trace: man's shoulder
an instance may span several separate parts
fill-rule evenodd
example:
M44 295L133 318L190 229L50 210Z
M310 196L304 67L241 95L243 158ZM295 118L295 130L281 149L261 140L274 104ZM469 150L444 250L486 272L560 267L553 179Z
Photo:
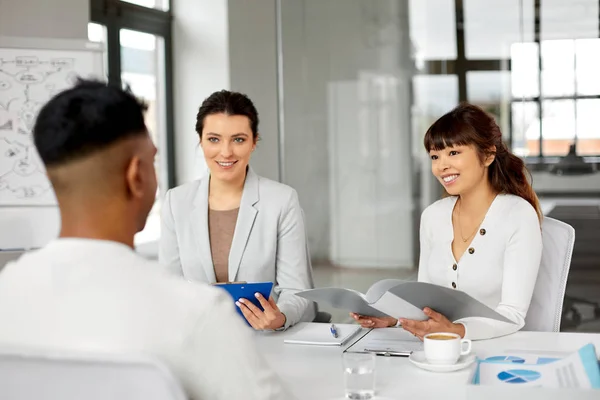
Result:
M6 265L3 276L15 280L22 281L33 274L43 281L58 275L68 277L75 273L98 277L98 282L86 281L88 285L101 285L112 288L126 298L133 298L136 294L140 296L147 296L152 300L161 302L165 304L180 304L182 308L188 305L197 310L210 307L210 304L222 300L223 291L206 284L188 281L182 277L171 273L160 266L157 261L146 258L132 250L122 247L111 248L104 254L89 255L84 257L82 253L88 247L69 246L70 255L57 252L53 245L25 254L21 258ZM131 296L126 296L122 291L128 292ZM41 268L45 265L49 268ZM47 275L43 276L45 270Z
M178 298L178 301L192 301L199 305L204 304L208 305L212 302L223 300L223 294L226 294L223 290L204 283L188 281L181 276L173 274L159 265L159 263L153 260L146 259L140 256L136 256L136 265L132 269L132 273L139 282L140 285L147 285L150 289L160 288L162 292L174 298Z

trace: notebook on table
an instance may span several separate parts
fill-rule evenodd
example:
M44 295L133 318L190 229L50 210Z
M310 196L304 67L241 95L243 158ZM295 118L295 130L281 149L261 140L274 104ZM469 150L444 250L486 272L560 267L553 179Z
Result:
M356 324L334 324L337 331L337 337L333 336L330 329L332 324L324 323L299 323L295 332L283 341L284 343L291 344L309 345L330 346L343 346L351 339L361 332L361 326Z

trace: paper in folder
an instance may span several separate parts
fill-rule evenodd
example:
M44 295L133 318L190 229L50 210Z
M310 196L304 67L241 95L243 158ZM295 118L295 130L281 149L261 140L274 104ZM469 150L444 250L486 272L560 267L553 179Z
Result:
M386 279L377 282L370 287L366 295L354 290L342 288L317 288L295 293L296 295L318 303L328 304L332 307L367 316L381 317L387 316L417 320L427 320L428 318L422 311L426 306L444 315L451 321L469 317L480 317L489 318L508 323L513 323L509 319L462 291L424 282L408 281L393 279Z
M294 332L288 337L284 339L284 343L293 344L327 346L342 346L357 335L362 329L360 325L354 324L334 324L338 334L337 338L333 336L330 330L331 324L323 323L309 323L305 322L297 324L294 328Z
M256 293L260 293L265 299L269 299L273 285L274 284L271 282L249 283L245 282L235 282L231 283L221 283L214 285L227 291L236 303L239 299L243 298L249 301L261 310L264 310L259 301L255 296ZM247 322L242 312L239 307L235 305L236 310L242 317Z

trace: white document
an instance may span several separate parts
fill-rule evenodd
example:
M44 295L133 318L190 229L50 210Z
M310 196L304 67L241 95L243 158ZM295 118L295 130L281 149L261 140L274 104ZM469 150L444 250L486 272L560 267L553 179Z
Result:
M337 338L333 336L330 330L331 324L323 323L300 323L295 333L288 338L284 339L284 343L295 344L329 346L342 346L355 336L363 328L359 325L355 324L334 324L338 334Z
M540 365L545 364L563 359L571 355L571 352L557 351L548 350L544 351L521 349L505 349L507 350L495 351L485 351L476 353L478 357L481 361L498 362L506 362L516 364L536 364Z
M388 316L416 320L427 320L428 318L422 311L425 307L429 307L445 316L452 321L468 317L480 317L494 319L504 322L514 323L505 317L462 291L424 282L408 281L393 279L385 279L373 284L365 294L350 289L340 288L317 288L296 293L296 295L318 303L326 303L333 307L362 315L378 317Z
M381 328L372 330L346 350L346 352L371 352L378 355L391 356L409 356L412 352L423 350L423 343L417 338L401 328Z
M514 359L502 361L486 360L479 362L473 378L473 383L483 385L500 385L516 387L540 387L552 389L565 388L600 389L600 371L595 350L593 344L588 344L576 352L556 361L532 364L526 364Z

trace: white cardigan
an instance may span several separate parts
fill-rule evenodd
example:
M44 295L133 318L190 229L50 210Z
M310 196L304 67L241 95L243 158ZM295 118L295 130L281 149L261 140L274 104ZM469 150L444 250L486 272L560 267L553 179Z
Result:
M542 238L540 224L535 209L525 200L519 196L501 194L495 198L469 247L457 262L452 253L453 230L452 213L458 197L450 197L437 201L422 212L420 235L420 255L418 280L461 290L465 292L510 319L514 324L483 318L469 317L454 322L464 324L466 331L465 337L474 340L491 338L516 332L523 327L535 285L541 260L542 246Z

